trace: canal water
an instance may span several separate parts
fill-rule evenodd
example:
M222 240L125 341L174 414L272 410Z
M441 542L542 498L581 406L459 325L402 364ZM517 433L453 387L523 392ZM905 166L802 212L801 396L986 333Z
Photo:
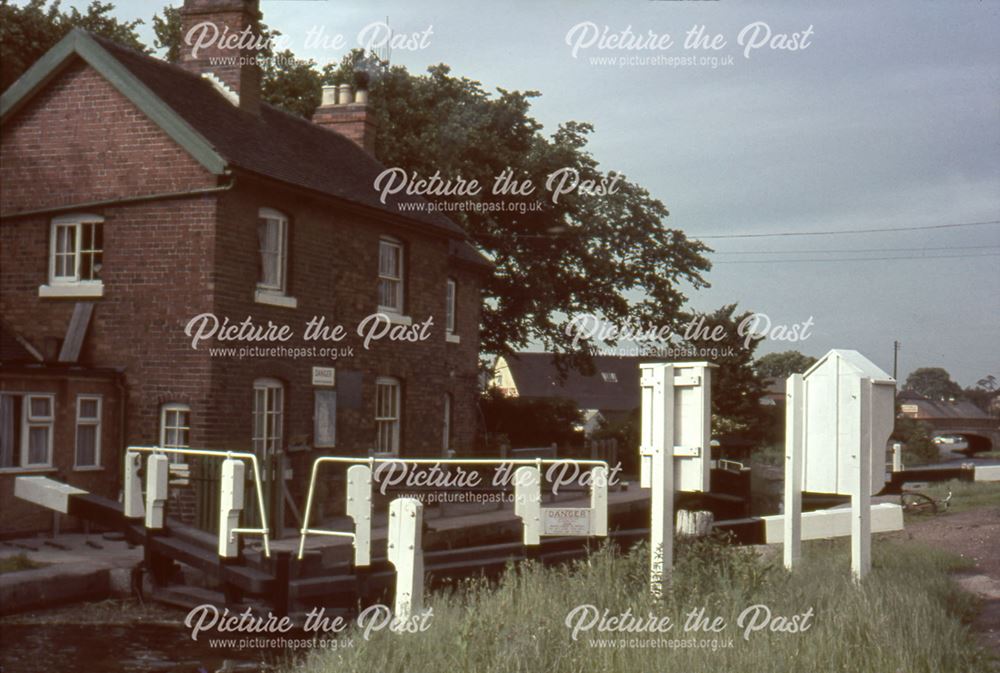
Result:
M234 646L213 647L207 634L201 634L197 642L191 639L189 630L179 624L152 623L120 624L0 623L0 673L72 673L77 671L91 673L213 673L217 671L274 671L276 665L291 662L294 656L283 650L240 649Z

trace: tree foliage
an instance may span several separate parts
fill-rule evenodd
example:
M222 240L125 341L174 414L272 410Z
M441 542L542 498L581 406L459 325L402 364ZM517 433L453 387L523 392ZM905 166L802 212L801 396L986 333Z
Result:
M583 420L582 415L572 400L558 398L546 399L528 399L506 396L496 389L492 389L481 397L480 406L491 445L496 443L499 438L505 438L512 448L543 447L555 443L563 447L577 443L583 439L582 432L579 427Z
M765 379L772 378L784 381L790 374L803 373L816 362L817 358L805 355L795 349L781 352L765 354L756 360L755 368L759 376Z
M141 51L149 52L138 37L136 27L142 24L141 20L123 22L110 15L114 8L114 4L92 0L84 12L74 8L64 11L59 0L55 0L50 4L45 0L31 0L22 6L13 5L7 0L1 0L0 5L0 90L5 90L12 84L37 60L76 26Z
M949 373L945 369L936 367L926 367L917 369L910 373L904 385L904 389L915 392L932 400L948 400L954 398L961 398L963 392L961 386L952 380Z
M699 338L686 340L685 346L694 351L691 359L711 361L719 367L712 373L712 431L714 437L737 436L746 440L757 441L763 439L770 425L767 410L759 404L764 391L761 378L754 366L754 352L759 344L759 340L753 340L744 348L744 338L738 334L737 326L752 314L749 310L736 315L736 304L729 304L711 313L697 314L693 318L704 320L703 324L707 329L699 333ZM708 337L716 327L722 338L717 340Z

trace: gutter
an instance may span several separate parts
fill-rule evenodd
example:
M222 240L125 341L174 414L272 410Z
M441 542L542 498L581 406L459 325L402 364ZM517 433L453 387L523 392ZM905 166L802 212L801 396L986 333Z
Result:
M227 184L214 187L180 191L166 192L145 195L122 197L100 200L21 211L16 213L0 215L0 220L10 220L57 213L139 203L150 201L187 198L215 194L231 190L236 184L236 176L230 175Z

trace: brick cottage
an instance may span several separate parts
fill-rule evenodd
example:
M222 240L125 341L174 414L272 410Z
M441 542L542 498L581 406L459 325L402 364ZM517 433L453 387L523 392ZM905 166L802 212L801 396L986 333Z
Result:
M311 122L276 109L260 101L260 71L256 65L216 66L219 54L253 61L250 49L187 51L176 66L77 29L50 50L3 95L0 158L0 535L48 528L52 516L12 496L16 475L41 472L113 498L118 495L123 447L133 444L255 451L265 457L284 452L292 461L291 489L300 495L313 456L323 453L436 455L471 448L475 432L481 284L491 265L469 244L462 229L443 216L414 209L421 199L400 195L383 204L371 185L383 168L372 154L376 129L366 91L327 90ZM194 317L206 314L204 326L219 322L287 325L295 335L286 342L223 342L213 337L194 346L185 328ZM236 32L260 20L255 1L187 0L181 12L184 29L206 21ZM374 313L382 313L396 331L425 337L417 342L378 339L365 348L355 328ZM340 342L303 340L304 327L316 316L348 333ZM287 348L241 355L239 348Z

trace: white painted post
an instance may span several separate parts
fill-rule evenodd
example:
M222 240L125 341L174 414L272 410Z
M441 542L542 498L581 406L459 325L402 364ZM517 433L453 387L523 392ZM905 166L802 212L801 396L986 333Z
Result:
M791 570L801 559L801 507L803 443L804 435L803 421L805 404L803 378L801 374L793 374L786 379L785 458L784 481L784 502L783 513L785 522L783 541L783 552L784 566Z
M354 521L354 563L356 567L370 566L372 499L372 475L370 467L366 465L354 465L347 469L347 491L346 514Z
M607 514L608 500L608 469L604 466L593 467L590 474L591 482L590 490L591 498L591 535L605 537L608 532L608 518Z
M164 524L165 507L168 491L168 458L162 454L150 454L147 461L146 476L146 503L145 526L150 529L162 529Z
M393 613L396 618L405 620L422 611L423 585L422 522L423 505L418 500L410 498L399 498L390 502L387 557L396 570L396 588Z
M124 516L128 518L143 518L145 513L143 503L142 487L139 472L141 465L141 457L138 452L126 451L124 475L124 491L123 500Z
M871 379L859 377L856 395L860 410L860 435L853 441L857 441L857 447L854 453L855 463L852 467L852 479L855 479L855 487L852 496L852 533L851 537L852 563L852 572L856 581L861 581L871 570L871 482L872 478L871 457L872 426L871 409Z
M898 442L894 442L892 448L893 452L892 457L892 472L899 472L903 470L902 457L902 445Z
M232 531L238 527L240 514L244 505L245 483L245 464L241 459L228 458L223 461L221 469L220 500L219 510L220 514L219 525L218 553L220 557L227 558L237 557L239 553L239 547L237 535Z
M673 556L674 444L673 412L674 408L674 374L672 365L657 363L640 365L642 402L641 425L641 445L640 452L643 458L643 482L648 481L651 492L650 572L650 590L654 596L662 596L666 580L672 569Z
M541 525L541 476L538 468L529 466L522 466L514 472L515 513L523 522L523 545L540 545Z

